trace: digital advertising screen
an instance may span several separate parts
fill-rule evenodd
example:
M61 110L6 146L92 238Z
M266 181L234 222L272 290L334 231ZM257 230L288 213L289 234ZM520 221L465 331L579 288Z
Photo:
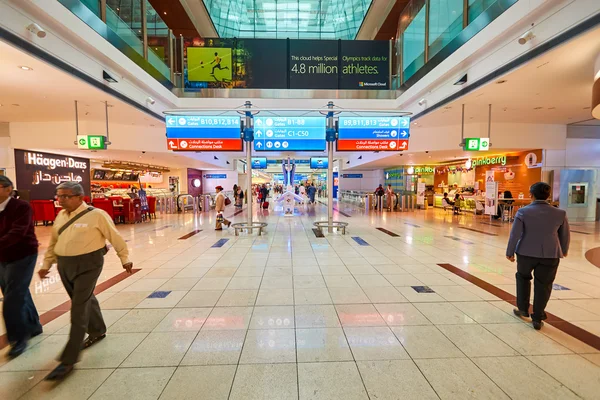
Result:
M326 148L326 117L254 117L254 150L259 151L324 151Z
M390 88L390 41L321 40L315 39L278 39L194 38L184 40L185 55L187 60L184 71L184 85L187 90L210 88L304 89L386 90Z
M410 135L410 117L339 117L338 124L338 132L337 151L399 151L408 150L409 139Z
M210 116L168 115L166 119L167 149L175 151L241 151L243 148L243 143L241 137L241 120L239 116Z
M328 158L326 157L312 157L314 158L310 158L310 168L313 169L327 169L328 167Z
M264 157L253 157L252 160L252 168L255 169L266 169L267 167L267 159Z

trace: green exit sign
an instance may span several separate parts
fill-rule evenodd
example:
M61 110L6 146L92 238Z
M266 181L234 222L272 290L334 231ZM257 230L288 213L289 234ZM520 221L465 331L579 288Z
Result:
M464 147L465 151L488 151L489 149L490 144L489 142L489 138L466 138Z
M105 140L105 136L99 135L77 135L77 141L78 149L93 150L105 150L106 148Z

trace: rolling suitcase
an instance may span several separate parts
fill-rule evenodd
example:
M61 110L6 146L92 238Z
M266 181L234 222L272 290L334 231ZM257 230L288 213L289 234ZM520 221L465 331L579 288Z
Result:
M264 201L262 204L262 208L264 209L268 209L269 207L269 203L268 201Z

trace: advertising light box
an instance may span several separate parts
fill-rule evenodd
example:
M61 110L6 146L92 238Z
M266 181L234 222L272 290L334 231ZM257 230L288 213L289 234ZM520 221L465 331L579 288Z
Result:
M255 117L254 122L254 150L259 151L324 151L326 148L326 117Z
M339 117L337 151L397 151L408 150L408 145L410 134L410 117Z
M310 159L310 168L313 169L327 169L328 167L328 158L326 157L315 157Z
M169 150L180 151L241 151L243 147L241 136L241 121L239 116L195 116L171 115L166 117L167 146Z
M252 160L252 168L255 169L266 169L267 167L267 159L264 157L253 157Z

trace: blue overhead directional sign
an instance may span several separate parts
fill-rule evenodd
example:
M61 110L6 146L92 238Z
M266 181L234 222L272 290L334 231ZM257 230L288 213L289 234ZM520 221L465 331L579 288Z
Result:
M310 159L310 168L313 169L327 169L328 167L328 158L326 157L314 157Z
M170 115L166 117L166 129L168 138L196 138L225 139L240 139L241 125L239 116L224 116L220 117L210 116L181 116Z
M395 140L402 139L408 139L410 136L410 117L345 117L339 116L339 126L338 131L340 140L351 139L362 139L366 140L383 139Z
M254 149L258 151L324 151L326 148L326 142L325 138L326 130L326 117L254 117Z
M253 157L251 161L252 161L252 168L255 169L266 169L267 167L267 159L263 157Z

